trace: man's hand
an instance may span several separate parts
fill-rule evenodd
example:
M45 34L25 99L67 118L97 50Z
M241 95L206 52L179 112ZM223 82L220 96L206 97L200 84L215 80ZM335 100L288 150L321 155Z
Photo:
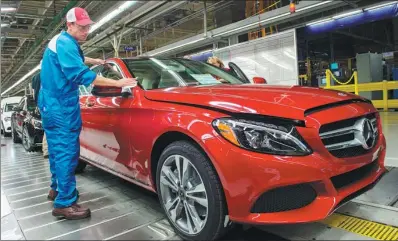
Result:
M124 78L117 81L117 87L133 87L137 86L137 80L134 78Z

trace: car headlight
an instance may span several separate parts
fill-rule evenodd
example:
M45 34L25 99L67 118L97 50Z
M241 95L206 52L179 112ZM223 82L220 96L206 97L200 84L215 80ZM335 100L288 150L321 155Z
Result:
M7 122L11 120L11 118L10 117L6 117L3 119Z
M301 156L310 154L312 151L304 141L293 125L283 125L259 122L255 121L241 120L230 118L221 118L213 121L213 126L219 134L232 143L238 146L249 150L268 154L292 156Z
M39 120L33 119L32 118L31 123L34 127L34 128L39 129L43 128L42 127L42 122Z

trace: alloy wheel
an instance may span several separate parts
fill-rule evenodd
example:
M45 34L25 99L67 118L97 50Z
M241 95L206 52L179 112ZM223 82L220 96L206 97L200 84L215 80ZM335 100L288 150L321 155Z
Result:
M180 155L172 155L166 159L161 168L160 181L160 189L162 201L167 214L175 226L182 232L188 235L196 235L203 229L207 221L208 213L208 199L204 183L198 171L190 160Z
M27 127L23 128L23 144L26 150L27 148L27 150L30 149L31 145L31 142L27 128L25 128Z

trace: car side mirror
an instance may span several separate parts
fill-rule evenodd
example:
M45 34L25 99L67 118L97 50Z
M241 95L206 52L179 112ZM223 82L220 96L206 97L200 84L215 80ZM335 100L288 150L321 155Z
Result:
M253 82L256 84L267 84L267 82L264 78L260 77L253 77Z

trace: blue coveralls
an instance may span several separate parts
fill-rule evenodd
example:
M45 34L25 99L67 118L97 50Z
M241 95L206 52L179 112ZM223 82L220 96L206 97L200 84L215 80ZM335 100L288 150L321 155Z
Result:
M43 55L41 70L41 87L38 104L41 112L43 127L47 138L49 155L50 169L52 175L51 182L51 189L58 190L58 194L54 202L54 208L61 208L68 207L77 201L78 192L76 188L75 169L78 163L80 152L79 136L81 131L82 122L81 117L79 99L79 85L89 86L96 79L96 73L90 70L84 63L84 56L79 44L71 35L64 31L52 38Z

